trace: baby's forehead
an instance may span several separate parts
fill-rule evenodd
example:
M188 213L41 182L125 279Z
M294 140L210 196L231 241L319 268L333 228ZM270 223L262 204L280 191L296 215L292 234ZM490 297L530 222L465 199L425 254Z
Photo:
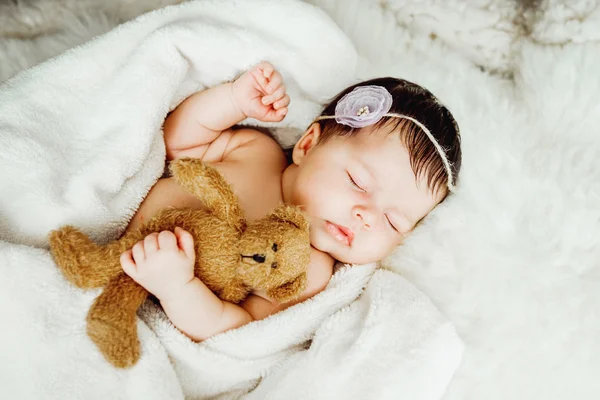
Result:
M430 184L427 169L417 172L408 147L397 128L393 131L385 128L377 130L371 130L352 137L343 138L342 146L348 146L350 161L363 168L376 178L388 185L399 186L413 185L430 193L434 193L434 188Z
M394 129L390 130L387 126L377 128L367 127L353 135L347 136L341 138L341 145L352 149L357 153L374 153L373 162L381 162L387 156L393 157L397 156L401 157L408 154L408 148L402 139L402 135L399 129Z
M401 141L396 137L389 136L379 137L372 135L367 136L350 138L344 139L341 143L342 148L345 149L351 162L355 162L360 165L368 169L373 175L395 175L399 169L410 168L410 161L409 152Z

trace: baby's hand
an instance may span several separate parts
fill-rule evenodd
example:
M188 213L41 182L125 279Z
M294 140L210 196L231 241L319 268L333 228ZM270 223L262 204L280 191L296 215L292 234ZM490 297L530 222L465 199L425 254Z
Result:
M164 300L170 296L176 294L187 284L193 280L194 276L195 251L193 237L186 231L180 228L175 228L175 232L165 231L148 235L144 240L137 243L129 250L123 253L120 258L121 265L125 273L160 300Z
M266 122L278 122L284 119L287 112L290 99L286 93L286 89L280 73L269 63L263 62L245 73L232 84L232 92L233 100L245 116Z

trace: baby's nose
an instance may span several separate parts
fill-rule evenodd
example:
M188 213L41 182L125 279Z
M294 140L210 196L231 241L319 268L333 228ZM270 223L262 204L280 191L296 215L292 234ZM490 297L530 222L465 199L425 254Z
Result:
M366 207L360 206L355 206L353 210L354 217L360 221L365 229L369 229L373 228L373 225L375 221L374 217L374 213Z

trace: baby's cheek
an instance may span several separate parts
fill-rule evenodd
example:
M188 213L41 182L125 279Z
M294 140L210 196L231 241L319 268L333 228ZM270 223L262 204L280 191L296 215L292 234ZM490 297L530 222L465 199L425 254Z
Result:
M387 237L384 235L373 235L369 241L368 247L367 249L363 249L366 255L368 254L368 261L366 257L364 262L373 262L378 261L386 257L392 253L399 243L397 240Z
M320 210L331 201L328 195L325 191L321 190L315 185L308 184L303 187L299 194L299 204L303 205L306 212L310 215L318 215Z
M383 253L380 259L384 258L392 254L396 248L402 244L402 240L394 236L393 240L390 240L389 244L385 249L384 247Z

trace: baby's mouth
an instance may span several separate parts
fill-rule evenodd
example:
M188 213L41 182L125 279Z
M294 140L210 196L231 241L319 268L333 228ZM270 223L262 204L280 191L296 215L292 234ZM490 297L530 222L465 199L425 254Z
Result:
M337 240L343 244L350 247L354 238L354 233L351 228L337 225L327 221L326 224L327 229L332 236Z

